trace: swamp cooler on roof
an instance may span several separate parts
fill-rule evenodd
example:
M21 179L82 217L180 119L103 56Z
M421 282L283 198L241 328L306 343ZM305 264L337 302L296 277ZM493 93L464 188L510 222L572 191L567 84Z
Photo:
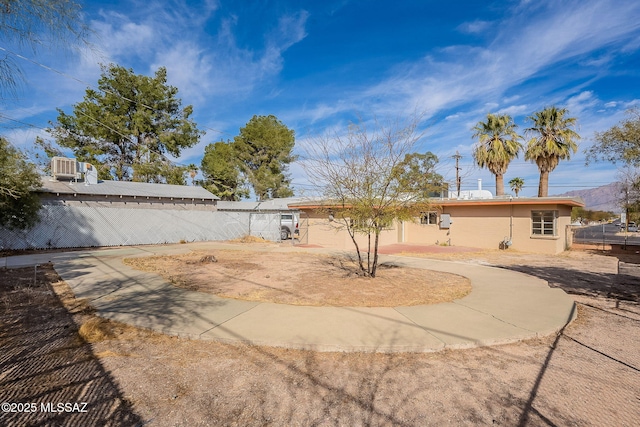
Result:
M90 163L76 161L76 159L60 157L53 157L51 161L51 173L54 180L58 180L61 178L71 180L84 180L85 185L94 185L98 183L98 176L96 168Z

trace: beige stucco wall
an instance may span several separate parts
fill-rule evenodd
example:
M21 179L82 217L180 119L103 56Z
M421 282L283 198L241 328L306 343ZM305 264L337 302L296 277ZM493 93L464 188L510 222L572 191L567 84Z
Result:
M419 220L396 223L387 230L383 231L380 237L380 245L387 245L395 243L403 243L431 245L444 243L459 246L487 249L499 249L502 240L511 238L512 243L511 250L541 253L560 253L566 249L568 239L566 235L570 221L571 207L563 205L511 205L507 204L492 206L482 205L470 206L445 206L438 209L439 214L444 213L451 215L452 223L450 229L441 229L438 224L428 225L419 224ZM330 222L327 214L308 212L309 216L308 243L340 249L351 249L354 245L345 229L339 229L337 221ZM536 236L532 234L532 225L531 212L538 210L558 210L555 236ZM366 244L366 238L360 235L357 240L362 245Z
M442 213L450 213L452 222L450 229L442 229L437 225L422 225L417 222L404 222L404 241L408 243L421 244L433 244L446 242L456 246L465 246L477 248L499 249L502 240L511 238L513 250L542 253L558 253L565 250L566 240L566 229L570 222L571 208L567 206L551 205L519 205L473 206L446 206L441 209ZM531 212L536 210L557 210L556 237L536 236L532 234Z
M312 212L309 212L308 243L328 247L339 249L353 249L354 245L351 238L344 227L344 223L339 220L329 221L328 214ZM398 239L398 232L395 224L388 229L383 230L380 235L379 245L387 245L397 243ZM367 242L367 236L357 235L356 240L361 250L366 250ZM372 247L374 242L372 241Z

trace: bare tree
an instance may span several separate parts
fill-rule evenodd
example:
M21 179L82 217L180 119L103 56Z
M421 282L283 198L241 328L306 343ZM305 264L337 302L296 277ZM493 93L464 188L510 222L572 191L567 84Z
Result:
M412 153L417 142L423 135L418 128L420 118L414 116L407 122L396 121L389 124L382 124L376 120L370 129L363 121L350 125L344 134L336 132L329 136L321 136L314 139L307 150L303 165L310 180L317 186L324 198L325 210L330 212L338 228L346 230L355 246L359 268L362 275L375 278L378 264L378 246L381 232L392 225L394 221L410 220L429 207L427 186L441 186L442 178L431 170L436 163L422 162L426 169L420 174L415 174L416 158ZM356 235L366 236L366 248L361 248ZM366 264L361 252L366 252ZM416 182L417 175L422 182Z
M638 212L640 205L640 170L631 166L626 166L618 171L619 191L617 195L617 199L619 206L623 208L626 215L625 228L628 224L632 215Z

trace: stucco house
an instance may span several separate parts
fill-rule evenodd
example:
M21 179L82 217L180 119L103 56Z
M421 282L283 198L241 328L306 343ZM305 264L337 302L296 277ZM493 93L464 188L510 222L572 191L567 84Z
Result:
M432 199L431 208L412 221L395 222L380 234L380 245L403 243L431 245L450 245L489 249L510 249L529 252L556 254L568 249L573 242L570 227L572 208L585 206L581 199L564 197L524 198L507 197L491 199ZM318 201L291 203L290 208L299 209L307 219L307 243L343 249L353 248L353 244L346 230L341 229L339 221L331 219L328 213L329 206ZM363 237L358 238L365 244Z

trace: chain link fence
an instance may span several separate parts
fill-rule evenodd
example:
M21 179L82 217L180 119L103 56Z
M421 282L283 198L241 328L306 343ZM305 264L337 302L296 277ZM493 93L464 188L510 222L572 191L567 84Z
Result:
M212 211L157 209L138 209L44 205L41 210L39 223L28 231L17 231L0 228L0 249L36 249L157 244L199 241L231 240L250 235L258 236L268 240L279 241L280 223L280 214L258 214L250 212Z

